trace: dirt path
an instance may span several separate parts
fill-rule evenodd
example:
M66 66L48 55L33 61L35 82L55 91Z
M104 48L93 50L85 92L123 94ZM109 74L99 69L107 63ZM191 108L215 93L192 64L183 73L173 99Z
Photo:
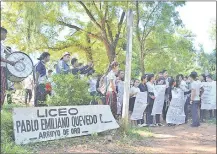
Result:
M178 153L207 153L211 154L212 153L216 153L216 124L209 124L205 123L198 128L191 128L188 124L172 127L165 126L161 127L151 128L151 135L143 131L137 131L142 136L146 136L142 140L138 140L129 138L125 139L118 138L117 136L113 136L113 140L110 142L107 141L106 136L99 136L94 139L91 137L84 137L69 139L58 141L54 141L48 142L48 145L41 147L41 146L37 148L37 153L89 153L173 153L171 154Z

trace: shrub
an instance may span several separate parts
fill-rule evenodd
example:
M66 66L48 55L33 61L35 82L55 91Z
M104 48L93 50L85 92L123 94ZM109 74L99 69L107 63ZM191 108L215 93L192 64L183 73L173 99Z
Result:
M47 103L51 105L58 106L77 105L87 105L91 101L91 97L88 91L88 87L87 80L85 79L80 79L71 74L63 75L54 75L53 77L53 81L55 85L53 88L55 94L49 99L48 99Z

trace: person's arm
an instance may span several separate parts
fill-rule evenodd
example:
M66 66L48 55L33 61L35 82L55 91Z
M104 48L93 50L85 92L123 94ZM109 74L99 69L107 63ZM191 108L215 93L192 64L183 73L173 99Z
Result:
M113 80L110 80L110 84L112 89L115 93L117 93L116 88L114 84Z
M17 63L16 62L10 61L6 59L1 57L1 62L4 62L9 64L13 66Z

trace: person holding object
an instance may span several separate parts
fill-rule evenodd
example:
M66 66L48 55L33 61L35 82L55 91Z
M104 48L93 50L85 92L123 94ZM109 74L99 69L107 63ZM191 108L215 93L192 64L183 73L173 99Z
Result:
M147 103L148 101L147 112L147 116L146 114L147 118L146 118L147 120L147 125L151 127L156 126L153 123L153 116L151 115L152 111L155 98L154 91L155 91L154 80L155 82L154 74L149 74L151 75L148 75L147 79L148 83L147 81L148 94Z
M109 105L110 105L112 113L115 118L118 118L116 117L117 111L117 92L115 83L116 79L116 76L115 75L118 70L119 64L116 62L112 62L110 66L111 70L108 74L106 78L107 78L106 93L106 104Z
M1 27L1 71L0 69L1 75L1 97L0 95L1 106L0 106L2 110L2 106L3 106L6 94L7 83L6 74L6 64L11 64L9 65L15 66L15 65L18 61L16 62L7 60L6 58L5 47L3 44L3 42L6 38L7 34L7 30L5 28Z
M48 81L47 82L48 78L47 77L45 64L48 62L49 62L50 58L50 54L47 52L43 52L38 59L39 60L40 60L38 64L35 67L35 77L34 75L35 82L34 80L35 84L35 96L34 105L35 107L39 106L39 102L41 106L42 105L46 105L43 103L46 101L46 97L47 93L46 92L46 88L45 86ZM44 104L41 104L42 103Z
M191 106L192 122L191 126L193 127L197 127L200 126L200 122L198 112L200 101L200 94L201 96L200 92L200 90L202 94L203 92L203 88L201 82L198 82L197 79L197 74L196 72L192 72L190 75L191 83L191 98L190 102Z

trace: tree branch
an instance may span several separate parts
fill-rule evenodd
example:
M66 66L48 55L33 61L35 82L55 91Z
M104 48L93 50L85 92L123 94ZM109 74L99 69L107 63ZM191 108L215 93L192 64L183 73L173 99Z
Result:
M123 11L119 22L118 25L118 31L116 35L114 43L114 47L116 47L118 42L121 30L124 19L125 15L125 12Z
M113 37L111 28L108 22L109 21L106 21L106 25L107 25L108 32L111 42L113 42Z
M78 1L82 6L85 10L87 14L91 20L92 21L101 29L102 29L102 28L98 22L96 20L92 14L85 5L82 1Z

